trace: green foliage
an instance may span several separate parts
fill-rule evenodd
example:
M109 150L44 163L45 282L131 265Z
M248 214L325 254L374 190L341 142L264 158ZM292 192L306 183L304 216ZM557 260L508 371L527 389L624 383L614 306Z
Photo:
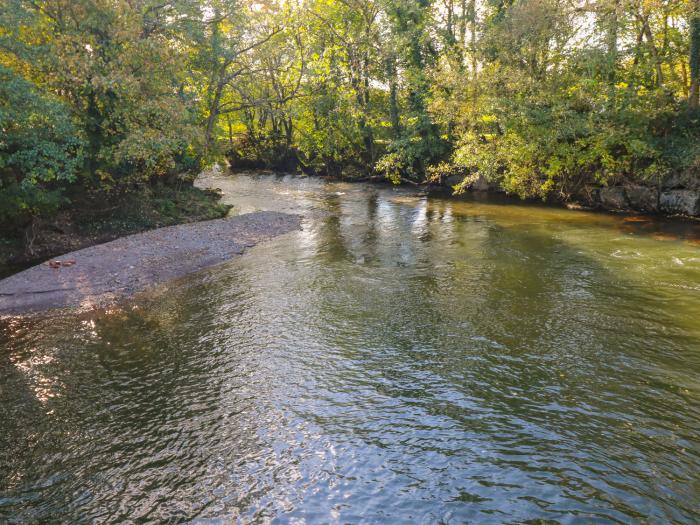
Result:
M619 84L610 89L598 82L585 80L569 85L559 85L536 96L516 101L504 101L496 104L498 115L483 115L461 134L453 158L453 162L492 181L499 182L506 191L525 197L545 197L555 190L566 196L577 193L586 184L610 185L627 181L655 185L673 172L691 169L698 159L697 138L700 134L697 124L680 127L676 124L680 110L666 94L657 91L635 90L624 84Z
M684 94L688 88L680 75L689 56L683 51L684 37L673 20L681 14L677 2L662 2L651 7L601 1L592 7L605 48L600 48L595 39L581 40L577 27L583 15L577 10L558 7L548 0L524 0L495 7L484 19L481 47L475 55L483 66L466 82L458 78L456 69L442 64L435 71L432 106L451 128L456 143L450 161L470 174L480 175L519 196L545 198L555 193L564 198L577 194L586 186L614 185L627 182L656 186L674 173L693 173L697 179L700 130L697 119L687 108ZM626 35L639 37L636 47L625 50L617 41ZM453 95L460 85L466 87L466 97ZM655 39L665 37L664 49ZM449 114L460 114L462 119L449 118ZM469 178L458 189L468 186Z
M65 202L64 189L66 185L75 181L82 166L84 142L64 105L57 100L40 93L33 84L19 77L6 67L0 65L0 129L2 133L0 140L0 220L22 224L32 216L54 212Z
M413 175L414 172L409 159L407 159L398 152L392 152L384 155L379 159L375 165L374 169L392 183L397 185L401 183L403 174Z
M0 7L0 217L20 224L58 209L69 195L122 196L136 192L150 199L148 188L176 182L226 154L235 164L327 174L378 172L394 183L453 180L454 175L464 176L459 192L480 176L521 197L569 196L588 186L631 182L652 185L677 172L697 178L700 155L697 107L700 65L697 2L596 0L579 5L555 0L467 0L462 2L427 0L318 0L266 2L187 1L6 0Z
M427 167L427 178L428 182L439 185L444 184L447 179L451 177L465 176L465 170L460 166L446 161L442 161L438 163Z

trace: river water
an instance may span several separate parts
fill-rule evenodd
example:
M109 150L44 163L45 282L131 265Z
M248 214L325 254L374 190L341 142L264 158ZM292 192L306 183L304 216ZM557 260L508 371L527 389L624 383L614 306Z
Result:
M112 310L4 319L0 338L0 523L401 523L694 523L700 508L700 233L698 226L477 200L454 201L400 189L270 175L211 176L199 184L222 188L237 214L262 209L302 213L304 229L255 247L240 258L180 280Z

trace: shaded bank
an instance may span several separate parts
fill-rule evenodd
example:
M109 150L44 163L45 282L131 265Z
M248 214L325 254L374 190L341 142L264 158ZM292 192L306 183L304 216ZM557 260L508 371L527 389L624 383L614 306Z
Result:
M300 228L300 216L271 212L258 212L230 218L168 227L129 236L67 254L57 260L36 266L0 281L0 314L16 313L64 307L82 307L101 306L143 290L151 286L221 262L244 252L246 248L271 238Z
M523 199L527 202L540 202L573 210L581 210L617 213L631 213L683 219L697 219L700 215L700 190L689 184L678 183L677 179L672 179L659 186L625 185L604 187L600 186L583 187L577 194L568 196L553 195L544 201L536 198ZM439 185L430 186L433 191L453 193L456 197L465 194L496 194L509 197L513 200L524 201L516 196L509 195L496 183L490 183L480 178L460 192L454 193L454 189L459 183L453 179Z

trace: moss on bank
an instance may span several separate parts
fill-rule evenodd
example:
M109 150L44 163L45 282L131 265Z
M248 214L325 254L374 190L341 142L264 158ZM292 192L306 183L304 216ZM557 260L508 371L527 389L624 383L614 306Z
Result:
M71 251L112 240L127 235L165 226L208 220L224 217L232 206L220 204L221 194L212 190L204 190L188 185L175 186L155 185L136 192L128 193L111 201L103 200L88 201L81 199L76 201L84 205L66 208L49 220L39 220L23 231L7 232L0 233L0 278L34 263Z

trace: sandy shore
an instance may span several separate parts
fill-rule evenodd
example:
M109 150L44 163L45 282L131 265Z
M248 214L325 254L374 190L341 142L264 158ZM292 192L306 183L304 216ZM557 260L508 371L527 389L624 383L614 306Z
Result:
M0 315L11 314L65 307L100 307L142 291L152 286L219 263L243 253L246 248L285 233L300 229L300 216L274 212L257 212L224 219L177 225L119 238L113 241L66 254L53 260L33 267L0 281Z

